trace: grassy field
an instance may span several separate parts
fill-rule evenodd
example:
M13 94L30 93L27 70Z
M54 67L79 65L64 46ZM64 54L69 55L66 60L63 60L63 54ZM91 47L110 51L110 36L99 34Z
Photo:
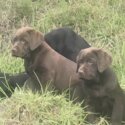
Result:
M125 7L125 0L31 0L1 0L0 3L0 70L5 72L14 73L24 71L23 62L22 60L11 57L10 51L11 45L10 43L12 36L16 29L22 26L31 26L40 31L45 33L55 28L66 26L71 28L78 33L88 41L92 46L104 48L106 51L110 52L113 58L113 62L112 66L117 74L120 84L124 89L125 83L125 68L124 64L125 60ZM61 94L60 96L52 95L46 91L45 95L33 94L30 92L26 93L22 90L15 92L12 98L3 100L0 103L6 105L7 108L0 120L1 123L6 122L5 124L10 125L9 122L7 123L8 120L14 120L15 124L24 125L71 125L82 125L84 120L85 115L83 110L81 109L79 105L74 105L69 101L67 101ZM19 120L19 110L22 106L31 114L36 113L32 116L27 115L27 120L29 116L29 121L24 119L23 122ZM59 106L59 111L55 114L51 111L51 107L55 106L55 101L58 109ZM103 125L107 124L102 117L98 125ZM51 105L50 104L51 100L55 100ZM46 100L43 103L42 100ZM68 105L68 107L65 106Z

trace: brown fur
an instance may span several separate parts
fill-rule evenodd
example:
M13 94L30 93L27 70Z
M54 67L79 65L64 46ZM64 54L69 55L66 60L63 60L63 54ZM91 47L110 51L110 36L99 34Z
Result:
M125 119L123 118L125 113L125 105L124 107L125 101L125 96L122 89L121 88L118 83L117 78L115 74L110 67L112 60L111 56L108 53L101 49L90 47L90 48L82 50L80 52L77 57L77 70L78 74L81 79L85 80L85 84L83 84L83 92L85 93L86 97L86 104L89 105L87 110L98 113L103 116L105 115L111 117L111 119L112 125L121 125L121 121ZM88 116L88 120L93 121L94 121L97 115L93 114Z
M81 80L79 80L77 75L76 72L76 63L73 62L67 59L59 54L50 47L44 40L42 33L33 29L29 27L23 27L19 29L18 29L12 41L13 46L12 51L12 55L14 56L23 58L24 60L25 69L26 71L34 82L35 83L30 83L33 84L28 86L31 87L32 90L40 90L40 86L42 85L44 89L46 86L47 82L51 82L50 84L50 88L53 87L61 92L66 89L73 86L76 90L75 90L77 94L74 96L77 97L82 98L83 96L81 90L82 92L80 85ZM36 77L34 73L35 72L38 77L38 79L36 79ZM40 82L40 84L37 82L39 78Z

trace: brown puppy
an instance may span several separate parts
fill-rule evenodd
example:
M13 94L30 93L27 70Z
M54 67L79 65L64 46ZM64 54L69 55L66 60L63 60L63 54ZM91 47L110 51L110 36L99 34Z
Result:
M82 98L82 96L83 96L81 91L80 82L83 80L79 80L76 71L76 67L77 67L76 63L73 62L62 56L51 48L44 40L42 33L35 30L29 27L23 27L19 29L18 29L12 41L13 46L12 51L12 55L14 56L23 58L24 60L25 69L26 71L34 82L35 83L30 83L33 84L28 86L30 87L31 85L31 89L35 90L40 90L41 88L41 84L44 89L47 83L47 82L51 82L49 87L53 87L61 92L65 89L66 89L74 85L76 90L75 89L76 92L74 93L77 93L75 97L78 96ZM38 81L39 78L40 82L41 83L36 82Z
M101 49L91 47L86 49L80 51L80 52L77 57L77 71L81 79L85 80L85 84L83 84L83 89L86 96L86 101L85 101L88 105L88 110L94 112L99 113L99 115L106 115L110 117L111 117L111 119L112 125L121 125L122 120L124 120L125 108L124 104L125 96L122 89L120 87L118 83L117 78L115 74L110 67L109 67L112 61L112 59L110 55L103 50ZM97 115L90 115L87 119L92 121L95 120L95 116Z

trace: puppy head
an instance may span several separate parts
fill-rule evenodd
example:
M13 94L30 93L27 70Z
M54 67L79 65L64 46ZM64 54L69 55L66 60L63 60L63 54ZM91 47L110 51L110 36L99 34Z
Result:
M90 47L91 48L84 49L80 51L77 57L77 71L79 75L79 77L84 79L89 80L96 79L96 77L97 77L99 73L101 73L107 69L110 65L112 63L112 59L110 55L106 52L103 50L98 48Z
M28 56L31 50L32 51L34 50L41 45L42 41L44 41L44 39L42 33L37 31L30 27L23 27L19 29L18 29L15 34L12 40L12 56L14 56L24 58Z

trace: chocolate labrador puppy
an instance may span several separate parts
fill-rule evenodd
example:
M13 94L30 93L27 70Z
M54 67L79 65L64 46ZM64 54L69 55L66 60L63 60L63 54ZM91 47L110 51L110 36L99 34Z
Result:
M83 38L72 30L71 28L63 27L64 28L60 28L50 31L49 33L45 34L44 38L47 43L56 51L65 57L75 62L76 62L76 57L81 49L87 48L91 46L86 42L84 38Z
M73 61L75 61L76 57L76 56L81 49L86 48L91 46L82 38L82 37L75 33L72 29L64 27L62 28L60 28L53 30L50 32L46 34L45 35L44 37L46 42L55 50L61 54L65 57ZM6 73L5 72L5 77L6 75L7 79L10 79L10 76L12 80L9 81L13 81L13 80L15 81L13 82L6 81L10 83L8 84L11 86L13 86L13 89L17 86L16 85L15 83L19 82L18 86L19 85L21 88L26 79L28 81L27 79L29 78L27 73L16 74L12 76ZM2 77L0 80L2 89L7 92L6 93L9 97L11 94L11 92L4 87L2 83L5 83L4 73L0 73L0 77L1 75ZM14 87L13 84L13 83L15 84ZM21 81L22 83L21 85Z
M90 48L85 49L80 51L80 52L77 57L77 71L80 79L82 79L85 81L83 85L83 91L85 95L85 101L88 106L88 109L86 110L90 111L98 113L98 114L103 116L105 115L111 117L111 119L112 125L121 125L122 120L125 120L125 95L119 84L116 76L114 72L110 67L112 60L111 56L106 52L104 50L97 48L90 47ZM95 120L95 114L88 116L88 120L92 121Z
M49 86L50 88L53 87L60 92L70 87L75 86L76 92L75 91L77 97L81 97L82 99L82 91L81 87L79 87L82 80L79 79L76 72L76 67L77 67L76 63L75 63L64 57L51 48L44 40L44 38L41 32L35 30L29 27L23 27L19 29L18 29L14 36L13 40L12 41L13 46L12 49L12 55L16 57L20 57L20 58L24 59L24 64L26 72L28 73L31 78L33 82L32 85L29 85L33 91L36 90L40 90L42 85L43 89L46 87L48 81L49 82L50 82Z
M53 30L50 32L46 34L45 34L44 38L45 40L52 48L65 57L73 61L76 61L76 57L78 53L81 49L90 47L90 46L82 37L75 33L72 29L64 27L62 28L60 28ZM23 82L23 84L26 77L28 79L30 77L27 77L29 75L25 73L24 74L23 78L24 77ZM22 80L22 73L21 76L18 75L18 79L20 77L21 81L19 81L19 84ZM10 94L8 95L12 94L8 92L7 95ZM6 74L7 77L10 74ZM10 82L9 85L11 86ZM15 76L14 78L16 78ZM19 85L20 87L20 84Z

